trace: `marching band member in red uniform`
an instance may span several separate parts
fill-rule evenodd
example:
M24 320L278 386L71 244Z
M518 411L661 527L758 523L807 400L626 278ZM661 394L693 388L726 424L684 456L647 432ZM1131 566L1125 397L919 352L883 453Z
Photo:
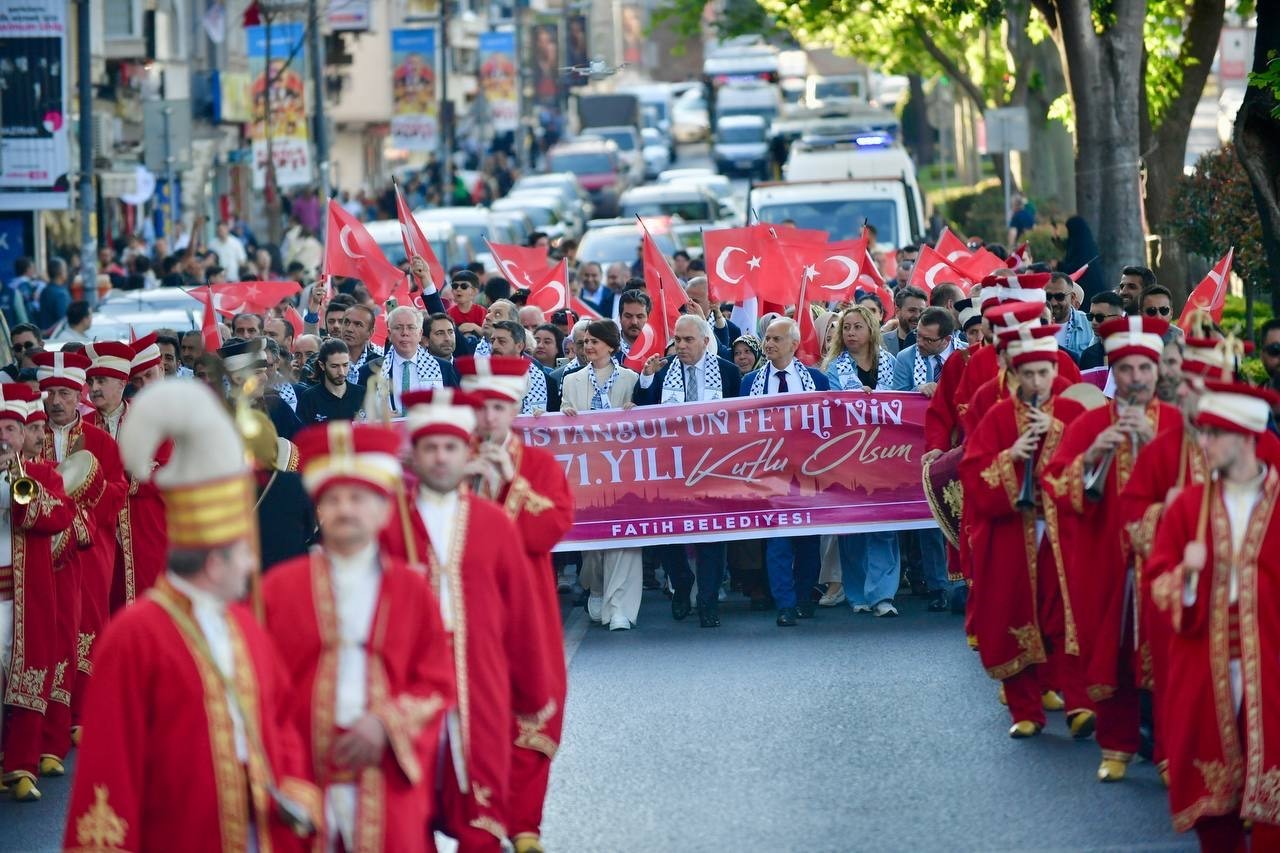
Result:
M455 360L463 389L484 401L476 410L477 436L482 440L467 471L477 478L476 494L496 500L523 538L540 630L537 638L525 638L541 645L554 705L531 717L515 717L507 828L517 853L541 852L540 827L552 759L560 741L567 688L561 612L557 597L551 552L572 525L574 503L562 467L548 452L526 446L510 428L520 409L528 381L527 363L523 358L465 357Z
M301 850L300 836L320 824L319 791L306 780L300 737L287 714L292 687L271 641L241 600L258 565L254 547L253 485L236 429L214 394L194 380L174 380L141 391L118 439L126 463L137 478L151 477L155 452L162 442L173 441L172 463L155 473L168 508L167 572L133 605L113 618L99 643L64 838L67 851L143 850Z
M1039 734L1046 722L1041 690L1048 680L1039 669L1051 660L1053 676L1066 693L1069 727L1074 737L1089 737L1095 722L1077 664L1075 615L1066 586L1057 531L1057 511L1052 502L1043 500L1036 481L1062 440L1065 427L1084 412L1082 405L1056 395L1058 343L1054 337L1057 326L1027 326L1001 334L1000 343L1019 386L1018 393L996 404L980 421L969 439L961 470L966 497L974 506L973 569L980 595L976 598L973 621L980 654L990 676L1002 681L1012 721L1011 737L1024 738ZM999 309L1020 312L1024 306L1013 304ZM1026 309L1038 313L1039 305L1032 303Z
M78 736L84 697L92 670L92 650L107 621L112 577L116 559L118 518L125 503L128 485L116 442L103 430L85 422L77 408L92 361L84 353L42 352L33 357L44 401L46 417L42 457L47 464L58 465L81 449L92 455L102 479L101 496L93 503L80 496L76 504L86 509L93 504L88 514L90 546L79 558L78 591L78 617L74 682L71 686L72 740Z
M1280 527L1275 513L1280 503L1280 471L1257 452L1280 395L1240 383L1206 382L1196 416L1199 443L1214 479L1198 485L1188 484L1165 509L1147 568L1155 577L1151 588L1156 607L1172 631L1160 690L1164 690L1162 732L1169 763L1169 794L1174 826L1180 831L1196 829L1203 851L1245 851L1246 820L1252 823L1250 850L1280 850L1280 743L1275 736L1280 717Z
M166 527L163 500L153 482L129 478L126 502L118 515L117 541L118 545L110 597L110 613L131 603L155 582L164 565ZM85 418L88 424L100 428L116 439L129 405L123 399L124 390L130 378L136 353L130 345L122 342L97 342L86 345L86 351L93 360L86 372L92 402L96 411ZM156 464L162 465L167 461L168 445L159 448Z
M295 725L305 734L307 767L324 792L327 846L353 852L432 850L428 842L441 722L454 696L449 641L442 628L436 599L423 576L379 547L378 534L390 516L401 475L398 434L386 428L336 421L306 429L296 436L305 486L314 499L324 547L275 566L261 584L267 628L280 650L295 692L291 712Z
M540 616L523 538L499 506L472 495L462 481L470 458L475 409L483 402L453 388L410 392L402 396L412 449L411 466L419 483L406 522L391 525L384 533L394 553L406 553L405 528L411 530L413 551L427 566L431 583L437 594L445 626L452 636L458 706L448 716L437 826L467 851L497 851L507 837L508 789L511 766L513 717L546 724L557 708L554 680L547 672L552 665L540 643Z
M18 801L35 801L42 795L35 782L43 743L42 734L52 686L57 677L59 651L52 551L52 536L71 526L74 508L64 493L60 476L52 467L40 462L22 463L23 475L31 481L32 489L25 495L20 489L15 465L25 444L25 422L29 406L37 396L25 383L0 384L0 481L0 578L0 694L3 698L3 718L0 722L0 750L4 758L3 780Z
M1097 777L1104 782L1120 781L1139 746L1140 706L1137 681L1147 666L1141 659L1142 626L1134 624L1134 614L1141 614L1141 582L1130 574L1130 554L1123 540L1121 494L1130 477L1139 450L1165 430L1175 428L1182 418L1177 409L1155 399L1154 392L1167 322L1153 317L1125 317L1112 319L1098 328L1116 384L1116 399L1086 413L1070 425L1044 476L1045 485L1066 521L1063 539L1069 586L1079 620L1079 638L1090 698L1095 702L1098 716L1096 736L1103 753ZM1091 495L1086 485L1091 481L1097 482Z

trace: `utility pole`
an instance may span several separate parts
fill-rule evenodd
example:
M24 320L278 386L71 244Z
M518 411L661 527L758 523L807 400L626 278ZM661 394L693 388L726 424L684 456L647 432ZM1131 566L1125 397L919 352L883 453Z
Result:
M78 72L80 173L78 190L81 246L81 272L84 297L92 310L97 304L96 266L98 249L93 224L95 206L92 104L93 100L90 25L90 0L77 0L77 58Z
M323 60L321 22L316 0L309 0L308 18L311 26L311 37L309 41L309 50L315 100L313 107L316 153L321 192L326 204L333 194L330 183L329 150L325 109L326 104Z
M453 190L453 173L451 157L452 113L448 92L449 68L449 0L440 0L439 28L440 32L440 98L439 147L441 163L442 188L441 199L445 204L452 204L451 198Z

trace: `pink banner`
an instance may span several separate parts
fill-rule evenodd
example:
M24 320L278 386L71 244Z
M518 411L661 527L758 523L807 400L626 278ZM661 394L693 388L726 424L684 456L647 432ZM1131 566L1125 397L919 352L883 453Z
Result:
M935 527L922 490L920 460L924 449L923 425L927 399L916 393L821 392L762 398L743 398L567 416L552 414L518 419L516 429L527 444L553 454L563 466L577 502L575 524L558 550L587 550L632 545L703 541L745 536L751 538Z

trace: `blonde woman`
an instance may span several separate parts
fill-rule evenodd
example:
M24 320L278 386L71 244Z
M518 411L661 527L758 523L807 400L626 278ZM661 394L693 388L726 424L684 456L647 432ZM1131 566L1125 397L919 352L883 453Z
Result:
M892 390L894 358L884 347L880 327L871 309L862 304L842 311L837 321L832 324L836 329L820 368L826 373L832 390Z
M831 571L827 590L819 604L834 606L847 600L854 612L873 612L878 616L897 616L893 599L899 584L900 569L898 540L895 532L873 532L839 536L840 579ZM842 311L838 321L838 331L822 364L833 390L859 390L867 392L892 389L894 358L882 345L880 326L872 309L863 304Z
M639 374L616 363L613 356L620 346L619 330L612 321L600 320L589 323L582 337L580 358L587 363L584 367L566 375L563 383L561 413L568 416L590 412L634 408L632 398ZM587 608L591 620L608 626L610 630L628 630L636 623L642 595L643 568L640 548L585 551L579 581L589 592Z

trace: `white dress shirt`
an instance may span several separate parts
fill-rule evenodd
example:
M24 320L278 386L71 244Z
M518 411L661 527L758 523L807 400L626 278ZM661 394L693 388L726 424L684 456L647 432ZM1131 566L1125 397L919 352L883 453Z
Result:
M803 391L800 378L795 369L797 362L793 359L784 371L780 371L770 362L766 362L764 369L767 371L766 394L779 393L779 376L785 373L787 385L786 391L790 393Z
M416 506L422 518L436 559L442 565L446 564L452 551L453 539L456 527L456 515L458 510L459 496L457 490L442 494L425 487L419 489L416 499Z
M117 438L119 426L126 409L126 405L122 402L116 410L111 413L100 416L105 429L113 438Z
M228 620L226 603L211 593L201 589L178 575L170 572L165 575L170 584L180 593L190 600L194 619L203 634L214 663L225 678L234 683L235 658ZM232 722L234 741L237 759L246 764L249 756L244 721L239 708L228 692L225 696Z
M395 348L389 348L388 355L391 365L391 371L389 381L394 411L399 412L403 411L401 400L404 378L404 371L408 371L410 391L419 390L420 387L425 387L419 381L417 368L415 359L419 353L415 352L415 358L406 359Z
M78 421L78 419L67 425L61 426L54 424L50 421L49 426L52 430L56 461L60 462L64 461L67 453L69 433L71 429Z

